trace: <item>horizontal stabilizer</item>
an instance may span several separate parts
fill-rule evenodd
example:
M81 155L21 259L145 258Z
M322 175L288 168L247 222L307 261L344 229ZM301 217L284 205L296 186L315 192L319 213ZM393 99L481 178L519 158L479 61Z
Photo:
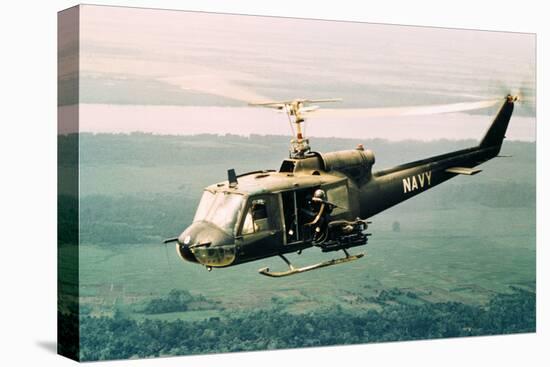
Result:
M446 169L445 172L457 174L470 175L474 175L482 171L481 169L477 169L464 167L453 167Z

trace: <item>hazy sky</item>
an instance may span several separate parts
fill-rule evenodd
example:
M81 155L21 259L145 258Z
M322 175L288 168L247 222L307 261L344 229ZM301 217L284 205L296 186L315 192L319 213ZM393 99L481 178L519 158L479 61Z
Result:
M279 118L284 129L285 116L272 111L242 111L248 101L275 99L342 97L344 102L326 108L358 108L444 104L492 99L521 88L529 95L534 95L535 75L535 35L311 20L233 15L83 5L80 11L80 93L82 131L132 131L132 121L140 121L135 130L185 134L206 131L249 133L250 126L258 126L256 133L263 133L263 121L277 125ZM357 110L343 118L336 116L316 133L338 136L344 122L349 126L373 125L360 128L361 134L378 134L381 138L393 129L387 124L420 124L411 137L437 138L447 120L450 134L460 128L460 118L473 119L485 129L493 111L480 111L487 117L481 120L471 114L453 113L425 119L376 117ZM534 137L534 118L530 130L524 127L518 138ZM313 119L329 119L320 115L311 117L311 133L315 132ZM534 116L526 107L518 115ZM125 105L114 110L104 105ZM429 124L439 125L432 134ZM375 125L387 126L378 130ZM248 119L259 120L251 124Z

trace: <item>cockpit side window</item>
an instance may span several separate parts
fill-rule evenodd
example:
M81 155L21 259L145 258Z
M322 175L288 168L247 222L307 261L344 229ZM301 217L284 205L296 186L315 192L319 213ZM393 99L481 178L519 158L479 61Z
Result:
M276 208L274 204L274 199L266 196L267 197L254 197L250 198L244 218L241 234L244 235L276 229L277 225L276 214Z
M266 202L264 199L254 199L251 203L247 212L243 226L242 234L248 234L258 232L265 230L269 230L269 220L267 211Z

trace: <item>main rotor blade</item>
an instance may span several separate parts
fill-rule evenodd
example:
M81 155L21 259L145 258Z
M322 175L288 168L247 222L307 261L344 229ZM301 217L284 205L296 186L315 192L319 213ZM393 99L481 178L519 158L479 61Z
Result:
M302 100L302 102L309 103L314 103L333 102L341 102L342 100L342 98L330 98L326 99L308 99Z
M460 112L481 109L491 107L502 101L502 99L494 99L492 100L478 101L439 105L409 106L398 107L378 108L324 109L315 110L314 112L316 117L373 117L396 116L403 116L426 115L439 114L455 112Z
M265 107L272 108L280 109L284 108L284 106L289 104L292 102L261 102L257 103L248 103L249 106Z
M338 98L316 99L306 99L296 98L298 99L283 101L274 101L256 102L252 102L248 104L251 106L257 106L268 107L279 108L277 109L283 108L284 105L288 105L296 102L303 103L317 103L334 102L338 102L342 101L342 98Z

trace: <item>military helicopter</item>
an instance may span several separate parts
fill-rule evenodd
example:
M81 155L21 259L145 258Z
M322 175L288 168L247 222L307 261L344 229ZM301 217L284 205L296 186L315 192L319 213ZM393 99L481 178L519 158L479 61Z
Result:
M250 104L254 106L273 108L284 111L295 128L295 135L290 144L289 158L283 160L278 170L260 170L237 175L234 169L229 169L227 180L205 188L192 223L178 237L167 239L164 243L176 242L177 253L184 260L202 265L209 269L227 267L278 255L288 266L288 270L275 272L267 268L259 269L259 273L271 277L283 277L356 260L366 253L350 254L348 249L366 245L370 235L367 231L372 216L415 196L458 175L475 175L482 171L475 167L499 154L517 97L509 94L505 98L494 120L477 146L427 158L374 172L375 154L361 145L353 149L327 153L313 152L302 130L305 113L318 109L317 103L336 102L341 99L300 99ZM323 252L342 251L345 256L303 267L294 267L284 254L299 252L316 246Z

